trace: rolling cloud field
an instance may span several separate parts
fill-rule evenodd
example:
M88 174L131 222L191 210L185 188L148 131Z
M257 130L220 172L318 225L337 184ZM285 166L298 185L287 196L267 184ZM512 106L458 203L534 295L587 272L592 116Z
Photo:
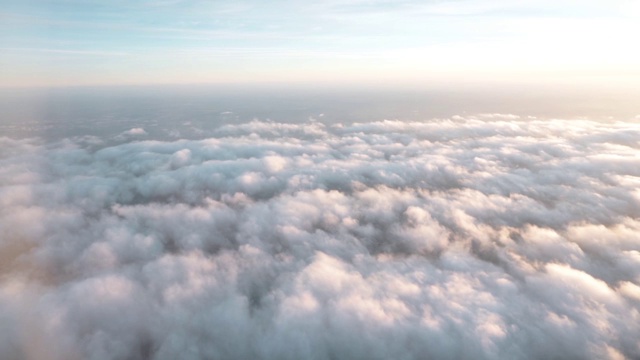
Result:
M75 136L60 139L0 137L0 346L2 359L399 359L640 359L640 126L637 120L569 120L494 114L479 114L412 122L395 120L349 123L312 120L300 124L261 120L216 126L188 139L173 131L173 139L154 136L148 129L136 127L111 137Z

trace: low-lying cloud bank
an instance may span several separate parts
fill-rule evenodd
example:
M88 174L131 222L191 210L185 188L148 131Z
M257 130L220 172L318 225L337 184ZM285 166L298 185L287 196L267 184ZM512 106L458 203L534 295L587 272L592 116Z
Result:
M254 122L217 128L206 140L154 141L137 128L115 139L75 138L56 143L0 138L0 346L3 359L583 359L640 359L640 126L634 123L523 119L512 116L482 115L420 122L386 121L352 124Z

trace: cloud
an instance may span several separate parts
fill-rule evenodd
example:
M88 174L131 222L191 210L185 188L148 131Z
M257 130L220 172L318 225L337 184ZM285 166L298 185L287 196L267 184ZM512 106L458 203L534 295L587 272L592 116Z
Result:
M121 135L126 136L147 135L146 134L148 133L142 128L133 128L129 130L122 133Z
M57 142L0 138L0 348L8 359L50 358L55 359L165 359L436 358L440 359L635 358L640 357L640 254L636 238L640 227L640 157L640 127L632 122L534 119L512 115L486 114L417 122L391 121L327 124L315 121L302 124L255 121L206 130L199 140L160 141L137 128L109 139L72 138Z

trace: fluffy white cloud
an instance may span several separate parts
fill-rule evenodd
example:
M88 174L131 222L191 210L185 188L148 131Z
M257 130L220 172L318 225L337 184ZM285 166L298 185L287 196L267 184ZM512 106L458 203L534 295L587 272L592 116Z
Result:
M74 138L54 143L0 137L0 348L7 359L127 359L347 358L370 359L437 359L640 358L640 247L636 238L640 228L640 126L630 122L609 122L527 119L511 115L485 114L420 122L385 121L350 124L252 122L215 128L204 140L137 141L138 128L110 139Z

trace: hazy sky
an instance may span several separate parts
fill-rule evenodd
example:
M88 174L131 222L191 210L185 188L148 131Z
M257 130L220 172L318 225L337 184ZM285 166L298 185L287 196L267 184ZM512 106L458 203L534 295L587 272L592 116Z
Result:
M637 84L640 77L640 52L636 38L640 32L640 2L633 0L562 0L482 1L478 0L376 1L353 0L307 1L240 1L168 0L161 1L121 0L0 0L0 85L49 85L219 82L290 82L295 81L354 82L494 81L544 81L551 79L573 82L594 81L610 84Z

